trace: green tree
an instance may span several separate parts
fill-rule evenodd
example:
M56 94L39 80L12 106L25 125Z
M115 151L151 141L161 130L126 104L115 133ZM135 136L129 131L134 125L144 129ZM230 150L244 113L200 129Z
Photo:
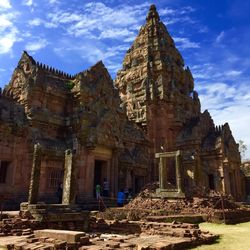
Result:
M247 145L243 142L245 141L239 140L239 149L241 156L241 158L244 158L245 156L245 154L247 150Z

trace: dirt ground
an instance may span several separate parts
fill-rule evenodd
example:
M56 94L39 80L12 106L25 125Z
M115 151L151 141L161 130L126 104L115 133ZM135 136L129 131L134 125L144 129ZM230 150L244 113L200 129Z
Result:
M249 250L250 248L250 222L246 222L248 223L242 223L234 225L215 224L211 223L201 223L200 225L200 229L203 230L207 230L212 233L217 234L221 236L217 241L218 242L211 245L205 245L192 249L201 250Z

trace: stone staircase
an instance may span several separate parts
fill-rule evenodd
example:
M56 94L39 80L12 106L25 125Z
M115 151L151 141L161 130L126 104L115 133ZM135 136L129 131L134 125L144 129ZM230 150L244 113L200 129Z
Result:
M95 198L87 198L83 200L83 201L78 204L81 208L81 209L86 210L102 210L106 208L113 207L117 207L116 199L110 198L104 198L104 196L100 202Z

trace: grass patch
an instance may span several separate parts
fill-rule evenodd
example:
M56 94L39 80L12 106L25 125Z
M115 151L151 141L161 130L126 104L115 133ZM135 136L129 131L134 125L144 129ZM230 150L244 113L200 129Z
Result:
M242 223L234 225L215 224L211 223L203 223L199 224L201 230L208 231L212 233L220 235L220 237L217 241L217 242L211 245L205 245L197 247L191 249L202 250L250 250L250 222L245 222L247 223Z

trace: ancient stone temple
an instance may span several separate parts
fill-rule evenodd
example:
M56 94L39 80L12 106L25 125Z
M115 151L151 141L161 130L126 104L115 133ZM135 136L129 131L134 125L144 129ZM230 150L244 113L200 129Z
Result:
M198 188L210 189L223 192L227 194L231 194L237 199L243 199L242 176L240 170L240 156L237 144L232 135L228 124L216 127L208 111L201 112L198 94L194 89L194 81L190 69L184 65L184 61L174 42L163 23L162 23L154 5L152 5L146 19L146 24L141 27L138 35L124 58L123 67L117 74L115 84L118 89L129 119L139 125L145 132L150 142L150 174L152 179L158 179L158 163L160 158L160 170L164 171L159 175L165 174L163 186L171 185L176 188L178 174L181 178L181 186L185 188L185 193L190 195ZM175 156L180 149L181 159L180 171L176 171L175 159L167 156ZM173 152L164 156L157 154L162 152Z
M198 94L194 89L194 81L190 69L184 66L184 62L165 26L161 21L155 7L151 6L144 26L140 29L139 34L123 60L123 69L119 71L114 84L103 63L99 62L89 69L72 76L35 61L27 52L23 53L9 83L0 94L0 194L9 195L13 204L28 200L32 204L38 201L51 202L58 202L57 191L60 184L64 182L63 203L70 204L76 202L81 203L94 196L95 186L103 183L104 178L108 180L110 197L115 197L119 188L132 188L135 193L148 181L160 180L160 193L165 190L172 197L192 196L195 192L213 190L232 195L238 200L245 198L240 169L240 156L238 148L227 123L216 127L208 111L201 112Z
M0 102L0 193L9 194L13 202L26 201L32 172L33 183L30 194L31 203L39 201L52 202L57 202L56 194L59 184L63 182L63 175L70 176L68 184L70 192L69 197L63 197L67 203L72 203L76 198L79 203L88 197L93 197L96 184L102 185L104 177L109 181L110 196L114 197L120 187L129 187L137 192L147 180L148 176L147 168L148 156L147 141L143 132L132 122L128 120L125 113L120 107L120 100L118 92L113 86L113 82L103 63L99 62L88 70L72 76L36 62L28 53L24 52L14 72L10 82L1 93ZM69 171L65 172L66 167Z

